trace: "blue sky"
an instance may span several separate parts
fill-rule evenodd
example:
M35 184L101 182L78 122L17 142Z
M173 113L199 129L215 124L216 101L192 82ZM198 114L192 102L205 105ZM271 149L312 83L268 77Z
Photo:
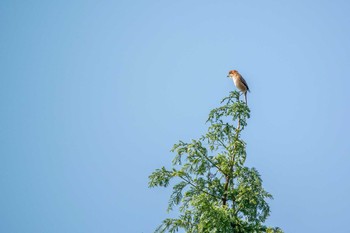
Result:
M247 165L255 167L261 173L265 188L274 195L274 200L270 202L272 213L266 224L282 227L286 232L329 232L342 233L348 232L350 183L350 103L349 82L350 52L350 2L344 1L219 1L6 1L0 2L0 83L0 101L1 105L0 126L0 232L13 233L31 232L69 233L116 232L141 233L152 232L165 217L172 216L165 212L170 189L148 189L148 176L155 168L170 164L173 155L168 151L176 141L197 138L206 131L207 114L235 87L226 77L228 70L237 69L246 78L251 90L248 96L251 116L243 136L247 144Z

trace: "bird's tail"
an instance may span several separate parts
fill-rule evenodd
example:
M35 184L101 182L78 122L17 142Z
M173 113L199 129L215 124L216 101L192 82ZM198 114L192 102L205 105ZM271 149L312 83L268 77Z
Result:
M246 104L248 105L247 102L247 92L245 92L244 95Z

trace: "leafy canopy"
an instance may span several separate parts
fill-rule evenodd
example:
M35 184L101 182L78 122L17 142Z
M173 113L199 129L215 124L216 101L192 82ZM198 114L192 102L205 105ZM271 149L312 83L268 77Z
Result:
M256 169L244 166L246 158L246 144L240 137L242 131L247 125L247 120L250 116L250 110L244 102L239 100L240 94L235 91L221 101L221 106L212 110L207 121L210 125L206 134L197 140L193 140L188 143L181 141L174 145L171 151L176 154L172 162L172 168L168 169L164 167L155 170L149 177L149 187L167 187L171 181L177 182L173 187L173 191L170 197L167 210L171 211L177 205L181 216L177 218L167 218L154 232L176 232L181 228L190 233L239 232L265 232L270 233L283 231L278 228L273 228L262 225L270 214L269 204L265 201L273 196L263 189L261 177Z

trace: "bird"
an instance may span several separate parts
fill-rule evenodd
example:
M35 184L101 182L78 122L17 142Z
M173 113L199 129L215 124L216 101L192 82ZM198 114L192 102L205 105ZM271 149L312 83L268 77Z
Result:
M236 70L232 70L228 73L227 77L231 78L233 81L235 85L244 95L246 104L247 104L247 91L251 92L250 91L247 83L240 73Z

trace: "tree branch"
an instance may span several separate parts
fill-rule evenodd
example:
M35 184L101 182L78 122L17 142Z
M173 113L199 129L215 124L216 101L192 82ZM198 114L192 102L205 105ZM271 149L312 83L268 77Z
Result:
M222 199L223 203L223 206L226 206L227 200L227 193L231 177L229 176L224 177L226 178L226 182L224 188L224 195ZM238 139L239 134L240 130L240 117L238 117L238 126L237 126L235 138ZM232 162L230 170L231 171L233 172L233 169L235 157L235 153L233 153L232 156Z
M229 150L223 142L218 138L217 139L224 148L228 151L229 151Z
M200 190L199 188L189 180L188 180L182 176L179 176L180 178L192 186L198 190ZM208 192L204 190L201 190L203 192L215 198L219 199L221 198Z
M206 159L215 167L225 175L227 174L219 167L208 157L204 154L199 151L200 154Z

